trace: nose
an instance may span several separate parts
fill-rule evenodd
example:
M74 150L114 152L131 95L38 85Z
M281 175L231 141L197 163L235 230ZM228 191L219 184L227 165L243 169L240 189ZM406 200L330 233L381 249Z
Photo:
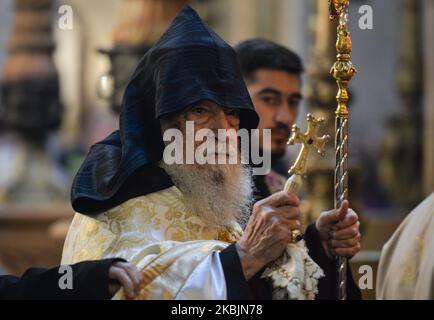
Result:
M214 118L211 129L216 130L221 129L225 129L227 130L232 129L236 129L236 125L230 118L222 109L221 111L217 112L216 116Z
M292 112L290 107L287 102L282 104L276 112L275 117L275 119L274 119L276 123L282 123L288 126L289 127L291 127L295 121L295 116L294 112Z

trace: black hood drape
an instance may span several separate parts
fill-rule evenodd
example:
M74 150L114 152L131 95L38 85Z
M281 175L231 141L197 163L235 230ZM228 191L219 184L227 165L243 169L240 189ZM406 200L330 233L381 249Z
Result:
M248 129L256 128L258 119L242 77L234 50L203 22L194 10L187 6L178 15L161 38L141 59L125 90L120 118L120 129L92 147L73 182L71 193L72 206L78 212L89 215L96 214L109 209L131 198L161 190L173 186L170 178L157 164L162 157L164 145L158 119L162 116L181 111L190 105L202 100L208 100L223 106L240 109L240 127Z

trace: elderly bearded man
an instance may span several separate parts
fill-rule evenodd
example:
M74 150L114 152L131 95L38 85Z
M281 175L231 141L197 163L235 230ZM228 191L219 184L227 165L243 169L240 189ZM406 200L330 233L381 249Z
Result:
M139 299L232 299L271 298L270 284L261 277L263 269L282 254L291 239L291 231L300 228L299 200L292 194L279 192L254 204L244 232L240 226L249 215L252 202L252 183L249 169L240 164L223 165L217 164L196 165L180 164L167 165L162 159L164 147L162 132L170 127L185 130L185 121L194 121L196 131L204 127L216 131L220 129L256 129L258 119L241 75L234 50L202 22L194 10L186 6L174 20L162 37L142 59L125 91L119 130L92 148L74 180L72 191L72 204L77 213L72 223L64 246L63 263L73 263L81 260L117 256L135 263L143 275ZM348 232L347 217L358 216L345 206L338 212L324 213L323 233ZM322 244L316 231L305 234L314 244L313 252L321 252ZM333 274L333 270L324 270L326 275ZM320 269L312 260L312 269ZM354 254L352 246L347 253ZM121 292L114 298L123 298Z

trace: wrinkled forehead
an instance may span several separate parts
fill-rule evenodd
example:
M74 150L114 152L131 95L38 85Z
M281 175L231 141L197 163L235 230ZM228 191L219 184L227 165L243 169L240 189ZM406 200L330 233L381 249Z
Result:
M241 110L238 107L222 105L210 100L204 99L193 103L187 106L183 109L179 111L164 115L160 117L160 121L166 121L172 119L180 119L180 120L184 119L186 114L194 108L197 107L205 107L213 111L220 111Z
M192 109L193 107L202 106L215 110L220 110L224 111L231 110L239 110L240 108L233 106L228 106L219 104L213 101L204 99L205 100L200 100L188 106L187 107L184 111L185 112L186 112Z

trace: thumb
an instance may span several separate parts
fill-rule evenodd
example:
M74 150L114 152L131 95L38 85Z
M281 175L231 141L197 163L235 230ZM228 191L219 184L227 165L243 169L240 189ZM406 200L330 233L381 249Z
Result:
M339 209L338 208L337 216L337 220L340 221L344 220L346 215L347 215L348 210L349 206L349 204L348 200L344 200L341 205Z
M333 210L329 211L327 215L325 216L325 220L327 223L334 224L344 219L347 213L349 205L347 200L344 200L338 210Z

